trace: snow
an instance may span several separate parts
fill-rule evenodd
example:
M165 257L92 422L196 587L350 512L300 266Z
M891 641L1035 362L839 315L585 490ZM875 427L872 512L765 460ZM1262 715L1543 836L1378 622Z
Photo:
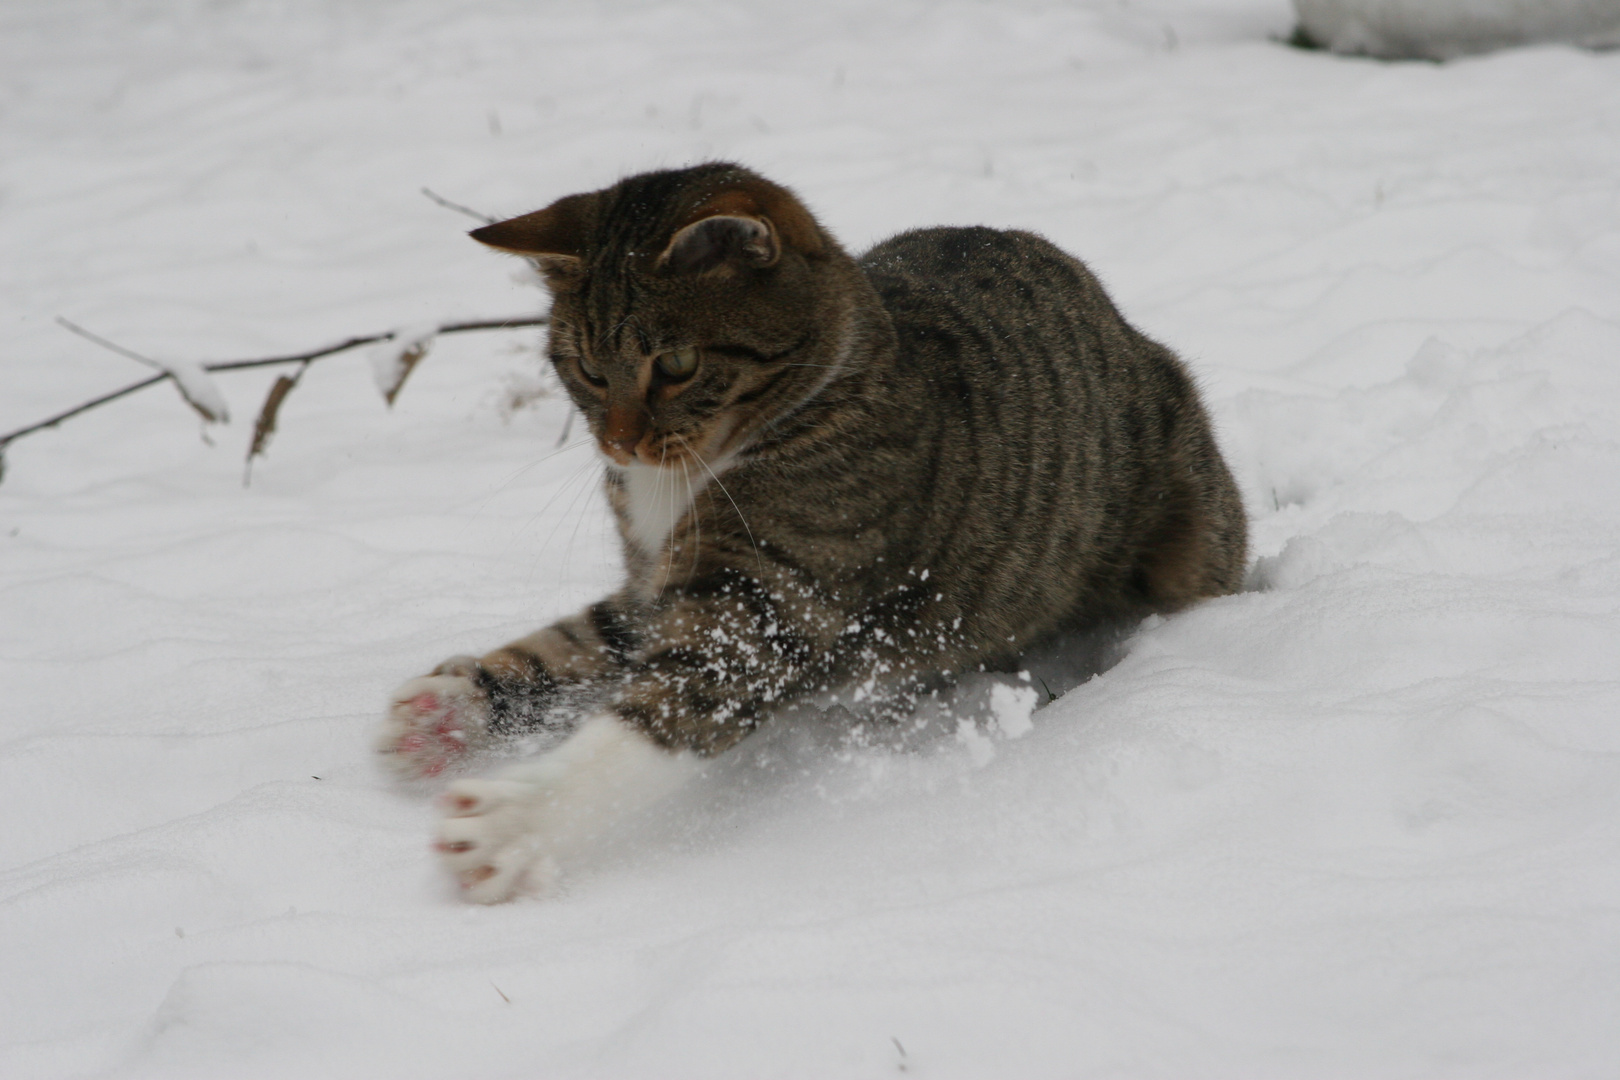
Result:
M1554 42L1601 48L1620 47L1620 0L1294 0L1302 29L1309 38L1335 51L1396 59L1445 59L1517 45Z
M226 397L210 374L197 361L177 360L160 364L162 369L167 372L185 400L206 422L228 422L230 415Z
M1018 687L998 684L991 689L991 703L998 731L1007 738L1019 738L1033 730L1032 715L1039 697L1031 686Z
M1131 317L1194 364L1254 520L1252 589L1143 626L1126 640L979 685L931 735L902 748L841 737L833 716L763 732L569 870L558 896L486 909L461 906L426 851L435 815L425 794L389 786L369 752L387 693L448 655L488 648L601 595L616 580L615 551L589 446L557 448L566 406L539 381L536 332L441 336L388 410L361 351L314 363L285 404L275 443L241 486L249 425L210 428L213 443L157 388L11 444L0 496L0 820L0 1075L26 1077L889 1076L1601 1076L1620 1054L1620 248L1620 56L1546 45L1436 65L1388 65L1283 47L1294 18L1285 0L742 4L714 1L280 4L62 2L0 6L0 433L132 380L131 364L56 327L60 314L144 355L204 362L293 351L391 327L534 311L542 300L420 187L492 215L522 212L636 169L732 156L795 188L852 248L911 225L977 223L1037 229L1089 260ZM238 417L253 415L276 371L215 374Z

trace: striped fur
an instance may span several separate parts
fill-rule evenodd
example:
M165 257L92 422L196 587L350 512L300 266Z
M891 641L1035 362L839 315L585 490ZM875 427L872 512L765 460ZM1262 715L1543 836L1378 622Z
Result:
M1013 663L1022 651L1058 633L1165 612L1238 588L1245 561L1245 515L1191 379L1177 357L1127 324L1084 265L1034 234L978 228L938 228L902 233L853 260L789 192L734 164L643 174L473 235L538 262L554 290L549 356L610 460L606 488L624 539L626 583L603 602L477 660L452 660L439 672L471 679L485 708L465 724L499 737L543 727L573 690L668 749L714 754L747 735L783 700L873 678L905 694L965 670ZM660 364L677 368L693 348L699 360L690 377L671 377ZM649 498L667 497L683 512L649 511ZM647 484L659 467L668 487Z

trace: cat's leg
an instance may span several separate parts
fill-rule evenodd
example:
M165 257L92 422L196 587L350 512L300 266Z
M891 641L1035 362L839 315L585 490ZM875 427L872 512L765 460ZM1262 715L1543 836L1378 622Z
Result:
M701 758L719 753L749 734L772 703L791 697L803 681L816 645L791 627L798 624L758 586L738 575L723 575L713 589L669 599L642 622L643 647L625 665L625 679L611 704L583 723L558 749L507 769L491 780L457 780L447 790L436 847L469 900L496 902L544 885L556 864L619 819L665 796L691 774ZM810 622L835 637L844 623L824 611Z
M696 755L659 746L648 735L609 712L590 717L558 748L536 759L511 766L493 778L455 781L441 799L447 815L440 825L435 846L469 900L488 904L545 888L556 870L555 859L568 857L619 820L655 802L679 787L698 768Z
M471 752L501 741L546 729L550 713L565 690L595 682L620 670L633 640L630 618L618 598L612 598L479 658L464 656L448 659L428 675L408 680L391 695L388 710L377 736L376 747L385 768L405 779L436 777Z

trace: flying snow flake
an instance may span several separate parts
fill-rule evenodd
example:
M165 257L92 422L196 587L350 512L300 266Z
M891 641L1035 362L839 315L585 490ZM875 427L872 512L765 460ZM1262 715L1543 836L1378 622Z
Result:
M978 769L988 764L995 757L995 748L990 740L973 720L966 718L958 718L955 736L957 743L964 747L973 768Z
M1038 699L1037 691L1027 686L1014 686L998 683L990 690L990 705L996 724L1002 735L1008 738L1020 738L1033 730L1032 714Z

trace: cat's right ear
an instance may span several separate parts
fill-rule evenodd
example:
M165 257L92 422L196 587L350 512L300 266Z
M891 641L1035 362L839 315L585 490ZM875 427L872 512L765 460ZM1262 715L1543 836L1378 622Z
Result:
M476 229L469 234L473 239L500 250L530 258L543 273L553 290L565 290L573 287L582 278L585 243L593 216L595 194L570 195L541 210Z

